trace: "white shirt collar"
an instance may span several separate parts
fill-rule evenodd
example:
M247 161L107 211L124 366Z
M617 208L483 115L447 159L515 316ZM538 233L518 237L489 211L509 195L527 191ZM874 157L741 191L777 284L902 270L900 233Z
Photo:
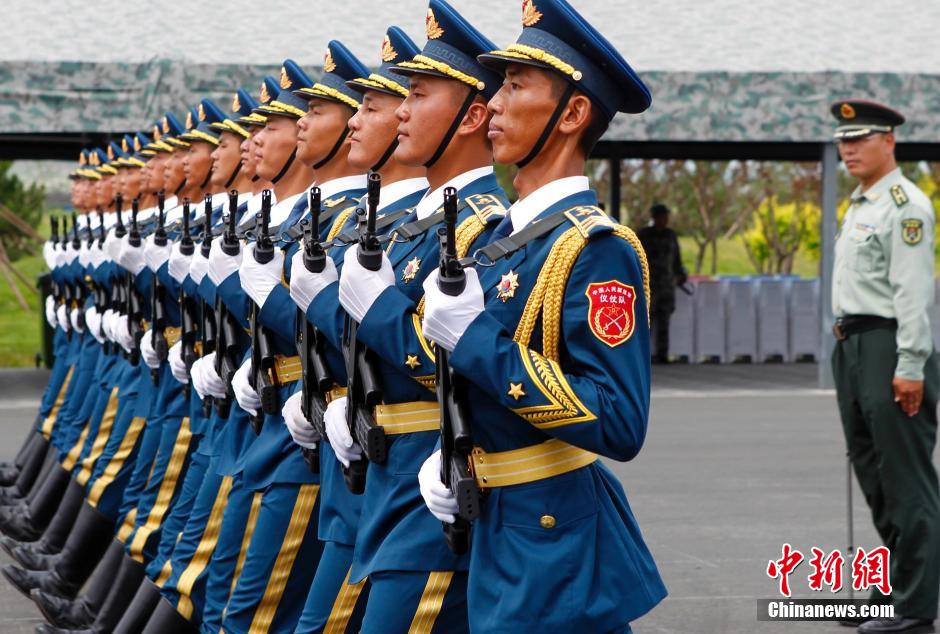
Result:
M367 175L361 174L333 179L317 185L321 191L321 199L325 200L340 192L355 189L365 189L367 186Z
M555 180L542 186L511 206L509 211L513 229L512 233L516 233L522 229L546 209L568 196L590 189L589 181L586 176L573 176Z
M417 218L422 219L434 213L443 203L443 192L446 187L455 187L458 191L470 183L493 172L493 167L490 165L483 167L473 169L456 176L434 191L427 193L423 199L417 204L416 208Z
M397 181L381 187L378 212L389 206L416 192L427 189L429 184L426 178L420 177Z
M286 220L297 200L307 195L307 189L290 196L274 204L271 210L270 227L277 227ZM260 210L260 204L261 196L258 194L259 205L258 209Z
M260 191L256 194L248 191L245 195L245 200L247 200L247 207L246 211L242 216L238 224L240 225L247 222L249 218L254 218L256 214L261 210L262 198ZM271 192L272 206L277 204L276 196L272 188ZM240 205L243 201L240 195L239 200Z

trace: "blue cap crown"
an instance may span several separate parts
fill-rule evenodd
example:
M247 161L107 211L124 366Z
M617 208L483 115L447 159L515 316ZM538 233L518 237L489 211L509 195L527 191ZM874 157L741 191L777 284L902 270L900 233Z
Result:
M403 75L426 74L455 79L478 91L487 99L493 96L501 86L501 77L478 62L477 57L494 49L495 45L471 25L458 13L443 0L431 0L426 18L426 32L428 41L421 52L409 61L403 61L392 67L391 71Z
M378 70L367 77L364 75L345 82L348 87L359 92L372 90L406 98L408 94L408 84L402 80L402 76L391 72L392 67L404 61L411 60L421 51L402 29L396 26L389 26L381 46L381 57L382 63Z
M328 44L323 66L324 73L318 82L311 87L298 90L294 93L299 97L307 99L316 98L324 99L344 104L354 109L358 109L360 105L360 93L346 85L347 81L368 75L368 69L347 47L337 40L331 40Z
M254 109L258 107L258 103L245 88L239 88L233 96L231 106L231 118L226 118L220 122L215 122L209 125L212 129L219 132L226 131L233 132L246 138L250 135L248 131L237 122L242 118L251 116Z
M292 59L286 59L282 64L278 86L279 91L276 97L265 103L262 98L262 105L257 108L255 112L264 116L272 115L299 118L306 114L306 101L293 93L302 88L309 88L313 83L307 74ZM263 84L265 91L268 90L267 79Z
M509 63L521 63L539 66L557 72L583 92L611 119L617 112L640 113L648 109L651 103L651 95L647 87L614 46L564 0L524 0L522 12L523 30L516 43L503 50L495 50L479 56L480 62L501 73Z

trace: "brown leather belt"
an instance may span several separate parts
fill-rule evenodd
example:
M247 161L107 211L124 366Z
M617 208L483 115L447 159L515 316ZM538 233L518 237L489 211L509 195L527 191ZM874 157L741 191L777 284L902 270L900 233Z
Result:
M897 320L893 318L888 318L872 315L848 315L835 320L832 329L833 333L838 341L846 341L850 336L877 329L883 329L896 330L898 326Z

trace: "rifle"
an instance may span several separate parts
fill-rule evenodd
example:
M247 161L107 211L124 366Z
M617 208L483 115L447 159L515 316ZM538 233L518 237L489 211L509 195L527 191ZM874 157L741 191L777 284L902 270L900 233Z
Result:
M231 387L234 375L238 368L239 355L238 332L240 326L222 301L221 297L217 297L215 313L218 320L215 365L215 369L217 373L228 388L228 396L223 399L215 399L216 413L222 418L227 418L229 413L233 395ZM236 231L237 191L232 189L229 193L229 209L222 238L221 249L226 255L234 257L241 251Z
M85 274L83 271L79 280L77 280L73 293L73 299L70 308L78 310L78 320L84 329L84 316L83 309L89 287L84 278ZM73 211L73 224L75 235L73 241L73 247L78 251L81 246L81 241L79 228L77 220L77 216ZM88 241L86 246L89 248L93 245L93 236L90 226L90 218L86 215L87 230L89 235Z
M142 300L136 287L133 274L128 272L126 278L126 313L131 337L133 342L131 350L128 354L128 358L131 364L136 366L140 359L140 340L143 334L141 320L143 319ZM137 219L139 208L139 197L132 199L131 225L128 235L128 243L131 247L140 248L142 243Z
M315 327L306 317L305 312L297 308L295 341L303 370L301 407L305 418L314 428L322 439L326 438L323 418L327 405L324 396L334 383L329 371L323 347L323 340ZM326 254L319 240L319 230L321 207L321 190L317 187L312 187L309 192L309 202L310 218L302 221L304 250L303 261L305 268L312 273L322 273L326 263ZM312 473L319 473L320 468L318 449L310 449L302 447L301 452Z
M152 277L150 302L151 302L152 321L151 325L152 335L152 344L157 356L158 360L163 361L167 359L168 353L168 343L164 333L167 325L167 319L164 304L165 291L155 270ZM165 220L164 211L165 193L161 190L158 194L158 213L157 224L154 234L154 245L162 247L167 245L167 234L165 230ZM159 383L159 369L150 369L150 375L155 386Z
M436 378L436 391L440 410L441 472L442 481L453 493L458 505L458 513L454 523L443 523L443 528L448 547L456 554L465 554L470 548L470 522L479 516L480 498L475 479L470 470L473 441L469 424L464 408L466 400L465 385L449 366L449 352L438 344L435 348ZM438 288L449 296L459 295L465 287L466 277L457 255L455 235L458 215L456 188L449 187L444 190L444 226L438 229L440 245L440 262Z
M353 494L360 494L364 492L368 461L384 464L387 453L387 443L384 431L374 420L373 408L381 403L382 397L371 359L366 348L357 339L358 324L347 315L344 322L343 351L347 373L347 423L350 435L357 441L363 451L363 458L352 462L343 471L346 485ZM367 211L358 210L360 232L356 256L360 264L368 270L378 271L382 262L382 248L375 231L375 226L381 181L381 176L374 172L369 175L367 194Z
M215 312L213 306L201 299L201 322L200 327L203 356L210 354L216 350L216 334L217 326ZM208 260L210 254L212 238L211 221L212 209L211 205L212 197L208 193L205 198L205 208L203 240L200 250L201 256ZM210 417L213 401L212 397L206 396L202 405L203 413L206 418ZM185 356L186 352L184 347L184 359L187 363L187 368L191 370L191 365Z
M58 219L56 216L50 216L50 242L55 250L60 240L58 229L59 228ZM62 291L53 276L49 276L52 280L52 294L56 305L62 301ZM63 235L65 231L65 227L63 225Z
M118 278L113 280L111 289L111 293L107 307L116 312L122 312L123 308L126 304L126 297L125 278ZM115 229L115 237L119 239L124 237L127 233L122 217L123 200L123 196L119 191L115 196L114 202L117 218ZM112 346L110 342L106 342L111 350L123 350L118 346Z
M180 285L179 303L181 319L181 357L189 372L197 357L195 347L198 331L197 307L194 298L188 296ZM184 198L183 203L182 231L180 241L180 253L185 256L192 256L195 251L195 246L190 233L190 221L189 212L190 202L189 198ZM191 383L187 382L183 387L184 398L189 401L191 393Z
M253 387L257 392L261 401L261 408L253 415L249 415L250 421L255 432L260 435L264 420L264 414L276 414L279 410L277 389L278 385L274 375L274 349L270 332L259 321L260 306L252 303L249 315L249 326L252 344L249 379ZM259 229L253 251L254 260L260 264L266 264L274 258L274 246L269 233L271 202L271 190L263 190L261 211L255 216L258 221Z

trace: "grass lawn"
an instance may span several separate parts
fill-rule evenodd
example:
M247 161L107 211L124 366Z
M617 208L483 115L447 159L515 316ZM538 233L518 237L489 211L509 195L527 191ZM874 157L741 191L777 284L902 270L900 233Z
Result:
M40 297L36 288L29 288L19 280L15 280L22 294L30 307L29 313L23 310L6 281L0 278L0 367L34 367L36 353L41 351L41 329L45 319ZM41 273L45 271L45 263L40 255L17 260L14 265L28 280L36 280Z
M718 241L718 275L754 275L756 271L748 257L744 246L739 238ZM805 253L797 252L792 273L801 277L808 278L818 277L818 262ZM694 273L697 248L693 240L688 237L680 237L679 241L684 265L690 274ZM705 260L702 269L702 274L710 274L710 253L706 253Z

